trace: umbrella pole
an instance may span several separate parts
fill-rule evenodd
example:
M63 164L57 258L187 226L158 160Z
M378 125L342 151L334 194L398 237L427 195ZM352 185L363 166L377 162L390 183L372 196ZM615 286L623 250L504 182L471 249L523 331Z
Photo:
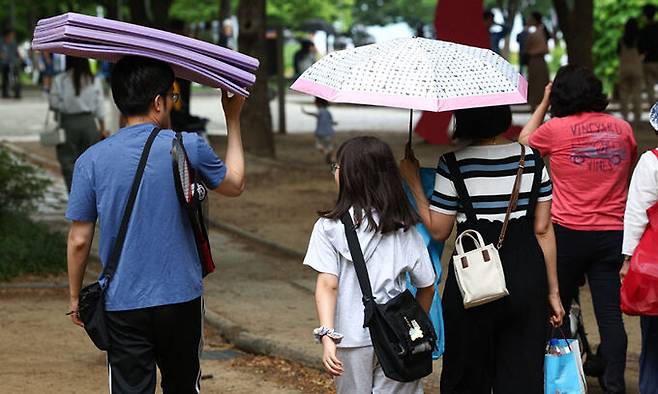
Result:
M409 130L408 145L411 146L412 140L412 133L413 115L413 109L410 109L409 124Z

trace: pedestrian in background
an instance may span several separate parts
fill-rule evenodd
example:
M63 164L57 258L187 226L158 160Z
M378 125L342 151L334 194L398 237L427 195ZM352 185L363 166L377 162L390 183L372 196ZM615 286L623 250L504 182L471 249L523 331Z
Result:
M293 58L293 64L295 72L295 76L298 77L308 68L315 63L317 53L317 49L314 43L307 39L301 40L301 48L294 53Z
M621 255L624 212L631 169L637 157L637 146L631 125L605 112L608 102L600 81L590 70L569 64L559 70L552 85L547 85L543 100L519 136L519 141L539 150L542 156L549 156L554 189L552 212L557 244L558 277L563 305L567 311L578 294L582 278L587 277L590 289L601 340L599 353L607 363L602 380L605 393L625 393L624 375L626 359L627 339L620 308L620 284L618 274L623 262ZM542 124L549 107L553 118ZM565 332L570 332L568 317L563 327Z
M658 202L658 148L642 154L634 171L630 185L624 219L624 233L622 251L624 258L624 264L620 272L620 277L622 281L628 272L630 259L638 245L643 234L647 228L648 220L647 210ZM641 394L658 394L658 316L641 316L640 321L642 340L642 347L640 357L640 378L639 385ZM651 256L654 261L658 261L658 256Z
M643 56L640 52L638 44L640 36L639 24L637 18L630 18L625 25L623 35L618 45L619 65L619 81L618 85L620 98L621 113L624 120L630 122L629 113L629 104L632 104L633 112L633 123L637 126L641 120L642 108L643 66Z
M529 34L527 20L525 17L522 17L523 29L516 37L516 40L519 46L519 73L523 75L526 70L528 62L528 56L526 48L526 42L528 34Z
M42 88L44 93L49 94L52 84L53 77L56 75L55 71L53 55L48 52L40 52L38 56L39 56L42 64L41 77L41 82Z
M317 310L321 326L314 333L323 346L323 365L334 377L338 394L376 393L383 394L423 394L421 380L402 383L385 376L375 354L368 329L364 327L363 297L341 219L347 211L351 215L367 268L373 294L378 304L384 304L406 290L406 277L408 272L412 284L417 288L416 299L425 312L429 311L434 293L435 274L425 243L415 227L419 219L407 198L397 164L389 146L375 137L357 137L344 142L338 150L338 162L332 168L339 193L335 208L320 213L321 217L314 225L304 263L318 272L315 296Z
M504 242L499 251L509 296L485 304L466 309L457 281L454 262L450 261L443 297L443 307L445 331L445 350L441 375L441 394L486 393L517 394L544 394L544 353L548 323L560 326L564 314L558 290L555 254L555 239L550 215L552 190L551 181L538 152L503 137L513 121L510 106L502 106L455 110L456 128L454 138L471 141L466 147L441 156L437 167L435 188L430 199L426 198L420 182L418 162L409 151L399 167L415 198L422 221L434 239L444 242L450 235L456 222L458 234L473 229L482 235L485 245L498 242L511 201L523 149L525 164L519 183L518 203L511 209Z
M640 34L639 48L644 57L643 71L644 73L645 87L647 94L648 101L651 105L656 102L655 90L655 86L658 81L658 22L655 21L656 6L647 3L642 9L644 20L644 26Z
M302 112L307 115L312 116L316 118L316 125L314 133L316 149L320 150L324 156L326 163L330 164L335 161L334 154L334 142L333 142L335 133L334 126L338 124L334 121L328 108L329 104L327 100L317 97L315 99L315 104L318 111L317 113L306 111L302 106Z
M0 70L2 77L2 98L10 98L10 90L13 94L15 99L19 99L21 96L20 69L22 64L22 60L18 51L18 47L16 42L15 31L12 29L5 29L3 32L3 39L0 45Z
M490 49L496 53L500 55L500 41L504 39L507 34L509 34L510 28L506 26L496 23L494 13L490 10L486 10L483 14L483 20L487 29L488 34L490 39Z
M528 67L528 103L533 111L538 106L542 99L544 91L544 88L549 81L549 72L547 64L545 60L545 55L549 53L548 41L551 36L547 28L543 23L541 13L537 12L532 12L528 18L528 33L525 40L525 53L527 57Z
M70 192L74 165L78 157L92 145L103 138L105 131L105 104L103 90L101 81L93 76L88 59L66 56L66 72L56 76L53 80L49 97L50 109L55 111L61 127L66 131L66 141L56 147L58 161L59 161L68 191Z

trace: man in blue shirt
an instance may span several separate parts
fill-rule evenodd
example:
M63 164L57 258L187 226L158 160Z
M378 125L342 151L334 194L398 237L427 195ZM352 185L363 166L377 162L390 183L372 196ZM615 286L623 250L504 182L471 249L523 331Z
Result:
M82 325L78 315L78 299L97 220L100 228L99 255L103 264L107 264L118 230L138 164L148 136L155 127L162 128L155 139L148 158L116 271L106 291L106 317L111 342L108 352L110 393L153 393L156 387L156 363L162 373L162 385L164 393L191 393L199 391L200 377L199 356L202 334L202 271L192 229L175 193L170 150L175 133L170 130L170 112L178 97L173 92L174 73L168 64L147 58L125 57L114 66L111 84L115 102L128 124L112 136L89 148L76 161L66 217L72 221L68 239L68 269L72 317L74 324ZM210 146L195 133L183 133L183 142L192 166L208 187L226 196L239 196L244 189L245 175L239 118L244 98L236 95L230 98L223 94L222 101L228 127L228 143L225 163L219 159Z

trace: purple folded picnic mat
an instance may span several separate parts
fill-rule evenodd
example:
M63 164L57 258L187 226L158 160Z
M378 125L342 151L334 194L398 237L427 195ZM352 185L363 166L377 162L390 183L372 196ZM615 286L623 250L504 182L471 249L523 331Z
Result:
M135 55L148 57L168 62L180 77L213 87L226 89L234 93L247 96L247 90L256 80L252 72L257 69L259 63L257 59L229 49L191 38L155 29L123 22L73 13L67 13L57 16L40 20L35 30L32 45L33 49L110 61L114 62L126 55Z

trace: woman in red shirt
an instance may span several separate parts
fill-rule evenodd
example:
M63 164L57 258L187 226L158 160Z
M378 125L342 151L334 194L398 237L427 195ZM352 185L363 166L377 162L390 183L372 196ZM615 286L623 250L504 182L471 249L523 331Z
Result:
M569 65L559 70L552 85L547 85L543 99L519 137L519 142L528 144L550 159L550 166L554 188L552 214L556 236L558 259L558 275L561 298L566 311L576 296L584 277L588 279L601 339L599 351L607 365L602 381L606 393L625 393L624 375L627 340L620 309L620 286L618 274L623 262L621 253L624 212L631 169L637 155L637 147L631 126L626 122L604 112L608 102L602 90L602 84L588 69ZM548 108L553 118L542 124Z

